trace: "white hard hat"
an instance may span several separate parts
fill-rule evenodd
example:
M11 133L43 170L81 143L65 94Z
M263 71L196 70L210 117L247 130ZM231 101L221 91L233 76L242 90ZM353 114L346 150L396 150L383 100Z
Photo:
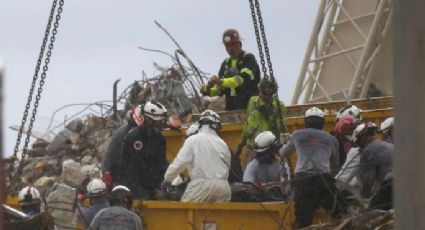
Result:
M308 109L305 114L305 117L309 117L313 116L322 117L323 119L324 115L323 111L316 107L311 107L313 108Z
M356 106L354 105L349 105L343 108L337 113L336 118L338 121L342 116L346 115L350 115L353 116L358 120L362 120L361 113L363 111Z
M199 123L192 123L186 130L186 137L188 137L198 132L199 128Z
M376 124L372 122L368 122L366 123L362 123L356 127L356 128L353 132L352 139L355 144L359 139L361 137L366 134L367 134L370 129L375 129L376 131L377 127Z
M278 142L274 134L270 131L265 131L257 135L254 141L254 151L257 152L263 152L273 147L277 148L282 145Z
M199 120L201 121L202 120L206 120L216 123L220 123L221 121L220 122L220 117L217 113L212 110L205 110L204 113L203 111Z
M39 191L35 188L30 186L27 186L19 191L18 196L18 201L21 203L36 203L40 202L40 195Z
M145 116L157 121L163 120L166 116L167 114L167 110L165 107L165 106L158 102L152 101L150 101L146 103L144 107L144 114Z
M105 194L107 192L107 188L105 184L102 180L95 178L90 181L87 186L87 191L89 196L97 196Z
M386 119L381 123L381 131L382 133L386 133L389 132L392 127L393 127L394 123L394 117L390 117Z
M129 188L123 185L119 185L115 186L112 190L112 192L119 190L123 190L129 192L131 192Z

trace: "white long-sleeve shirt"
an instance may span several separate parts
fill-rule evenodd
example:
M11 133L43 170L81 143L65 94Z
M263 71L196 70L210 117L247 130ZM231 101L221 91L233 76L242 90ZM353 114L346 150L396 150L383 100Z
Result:
M200 129L198 133L188 138L179 152L177 156L167 170L164 177L165 181L172 181L179 173L183 172L186 167L188 170L191 181L199 179L216 179L227 180L229 175L229 171L231 159L230 151L226 143L218 136L214 130L209 127L204 125Z

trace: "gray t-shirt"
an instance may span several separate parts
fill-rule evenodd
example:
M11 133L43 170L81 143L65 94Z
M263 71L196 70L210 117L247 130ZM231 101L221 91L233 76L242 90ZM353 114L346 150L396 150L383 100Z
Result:
M277 159L271 164L260 164L258 160L254 158L247 166L244 173L243 178L243 182L261 183L278 182L283 182L284 178L288 178L289 172L288 167L286 167Z
M360 162L359 178L362 185L362 195L365 197L369 197L373 191L371 190L376 182L379 187L386 177L391 177L393 157L393 144L386 142L382 141L374 140L363 149L361 150L360 155L361 155Z
M90 227L94 230L143 230L140 218L133 212L123 207L119 206L112 206L114 207L107 208L102 210L96 215L91 223Z
M335 176L339 168L339 161L338 142L335 137L322 130L307 128L306 129L298 130L293 133L288 144L280 149L279 153L284 159L296 150L297 154L297 162L295 170L295 173L302 173L315 174L330 173Z
M97 203L90 206L91 207L86 208L79 202L77 203L79 210L76 210L78 219L80 223L82 223L87 230L88 228L88 227L96 214L102 209L110 207L109 201L105 201L103 202Z

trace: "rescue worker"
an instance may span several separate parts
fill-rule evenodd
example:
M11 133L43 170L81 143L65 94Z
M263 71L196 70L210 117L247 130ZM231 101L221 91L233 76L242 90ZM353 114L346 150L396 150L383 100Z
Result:
M237 149L235 152L238 157L241 153L243 147L247 144L251 147L254 143L254 138L260 133L266 131L271 131L276 137L280 136L280 133L285 133L286 126L282 127L282 119L285 124L286 108L283 102L279 101L280 105L281 113L283 117L281 118L278 117L278 102L273 96L277 91L277 86L275 82L268 78L262 78L258 86L259 92L258 96L253 96L249 101L247 111L247 116L241 138ZM247 155L245 165L253 159L254 154L251 150Z
M31 186L27 186L25 187L19 191L18 195L18 199L21 210L26 214L30 215L34 215L40 213L41 205L41 199L39 191L35 188Z
M114 230L118 229L123 230L139 230L143 229L142 224L140 217L131 211L132 205L132 193L126 186L118 185L112 189L110 201L111 207L103 209L96 214L90 225L90 229L97 230Z
M113 133L110 144L108 146L107 150L104 154L102 158L102 167L101 167L103 175L102 180L110 190L113 184L113 179L118 177L119 163L122 156L120 153L122 153L120 150L123 141L128 132L134 127L142 125L143 121L142 110L142 105L138 105L140 106L133 107L130 112L126 123L122 125L116 130Z
M380 132L381 132L383 136L383 140L389 143L395 144L394 143L393 136L394 118L395 117L390 117L386 119L381 123L381 128Z
M361 121L362 119L361 113L362 111L361 109L354 105L350 104L340 109L336 116L336 121L338 121L341 117L345 115L349 115L353 116L358 120L356 121Z
M251 96L257 95L257 85L260 80L260 70L254 55L243 50L242 49L242 42L238 31L234 29L228 29L223 33L222 40L225 48L230 57L229 57L222 62L218 75L212 76L208 84L202 86L200 90L203 95L214 96L221 95L225 95L226 103L225 110L230 110L245 109Z
M253 150L257 153L255 159L248 164L244 173L243 180L245 182L250 182L256 184L263 184L273 182L279 182L288 181L290 172L288 165L280 160L280 159L277 155L278 151L282 146L271 131L266 131L259 134L255 139Z
M185 202L191 201L198 202L223 202L230 201L231 197L231 190L228 182L229 170L231 162L231 153L226 143L220 138L219 133L221 126L220 118L218 114L211 110L206 110L202 113L198 122L200 127L198 133L188 138L184 143L177 156L167 170L164 177L164 180L161 186L164 191L168 190L172 180L187 168L189 173L190 181L181 200Z
M353 136L354 143L360 147L360 167L358 177L361 184L361 193L364 198L372 198L369 204L369 208L389 209L392 208L392 191L393 179L392 175L393 149L393 144L375 139L377 128L375 124L371 122L367 122L359 125L354 131Z
M164 105L154 101L150 101L145 104L143 111L144 123L130 130L124 138L121 148L121 158L118 163L119 167L116 174L117 179L114 178L114 184L126 185L132 192L134 198L151 199L161 199L160 185L165 171L167 167L166 154L166 141L161 132L167 111Z
M339 144L339 153L340 165L344 164L347 158L347 155L352 147L353 147L352 134L359 122L359 120L355 118L355 116L349 114L345 114L340 117L336 123L334 130L332 133L337 139Z
M89 229L90 224L95 215L101 210L110 206L109 202L107 198L107 188L105 184L102 180L94 178L90 181L87 186L87 193L89 200L90 204L90 208L85 208L82 203L83 199L80 193L77 196L77 217L80 223L84 225L85 229Z
M321 206L329 211L333 209L334 199L334 194L336 190L333 177L338 171L339 158L338 147L338 143L335 137L322 130L325 122L323 111L313 106L305 112L305 129L298 130L293 133L287 145L280 149L280 154L282 158L289 157L296 149L297 157L297 161L295 171L295 178L293 184L295 191L295 203L296 227L300 228L308 226L312 224L314 211Z
M44 230L51 230L51 229L55 230L58 228L54 224L54 220L52 216L45 210L47 210L46 206L44 211L41 211L41 197L39 191L35 188L31 186L27 186L19 191L18 196L18 201L22 212L30 216L41 216L41 221L36 221L32 223L33 225L28 228L21 226L25 229Z

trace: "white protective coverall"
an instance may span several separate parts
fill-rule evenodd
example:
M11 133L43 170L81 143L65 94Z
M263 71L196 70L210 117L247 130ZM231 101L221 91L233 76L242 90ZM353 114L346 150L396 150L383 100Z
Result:
M337 186L341 189L346 189L353 193L359 193L359 189L360 185L358 180L356 176L357 176L360 166L360 151L359 147L352 147L349 151L347 155L347 158L344 164L339 172L335 177Z
M188 138L179 152L177 156L167 170L164 177L164 181L171 181L187 168L191 180L186 189L181 201L186 202L192 201L193 202L226 202L231 200L231 190L227 180L229 175L229 169L231 161L231 153L226 143L216 134L215 130L211 129L208 125L203 125L200 129L198 133Z

